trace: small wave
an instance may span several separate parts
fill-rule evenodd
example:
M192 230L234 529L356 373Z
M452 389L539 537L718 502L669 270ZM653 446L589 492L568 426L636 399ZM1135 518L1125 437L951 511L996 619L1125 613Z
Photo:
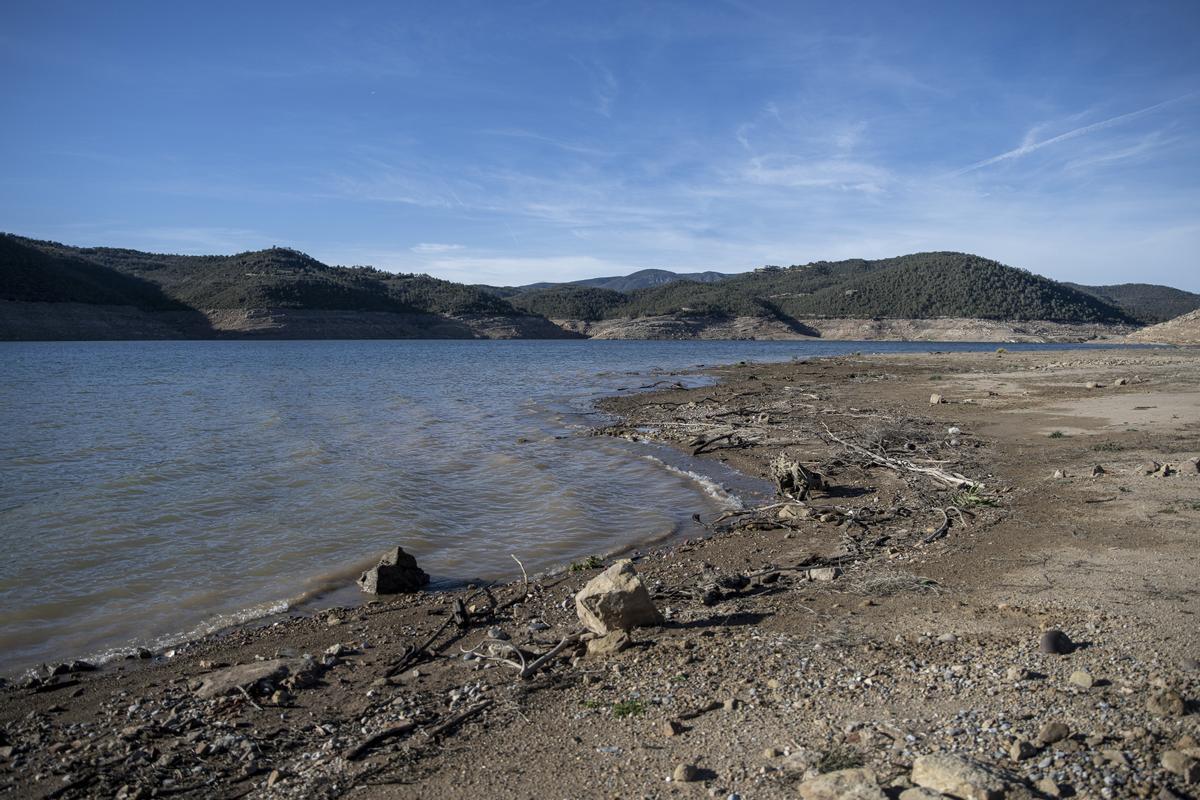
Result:
M189 631L162 635L148 641L135 641L125 645L114 647L84 656L83 660L98 664L103 664L124 658L131 652L142 646L157 651L194 642L215 633L260 619L285 613L291 609L292 605L289 601L280 600L266 603L209 618Z
M709 477L696 472L676 467L652 455L645 455L642 457L658 464L670 472L689 479L699 485L704 492L730 510L738 511L744 508L742 501L722 485Z

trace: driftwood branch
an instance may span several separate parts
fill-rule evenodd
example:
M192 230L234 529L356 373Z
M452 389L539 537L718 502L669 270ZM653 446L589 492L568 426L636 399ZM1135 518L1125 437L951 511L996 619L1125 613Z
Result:
M390 739L407 734L416 728L416 723L410 720L404 720L399 723L389 727L369 737L346 753L344 757L349 761L354 761L360 759L368 752L380 744Z
M479 702L471 706L436 726L428 731L428 737L434 738L448 732L459 725L466 720L480 713L493 705L494 701L490 699L484 699Z
M955 488L979 489L984 487L982 483L969 479L962 475L931 467L923 467L906 460L882 455L859 445L840 438L831 432L827 426L823 426L826 434L831 440L878 465L903 473L907 472L922 475Z
M533 675L544 665L559 654L568 647L578 643L582 635L577 633L568 635L561 640L559 644L527 666L520 672L520 677L524 679Z

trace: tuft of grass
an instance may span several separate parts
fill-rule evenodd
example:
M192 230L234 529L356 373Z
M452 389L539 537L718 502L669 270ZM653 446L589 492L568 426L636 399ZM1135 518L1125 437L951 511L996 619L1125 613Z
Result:
M642 715L645 711L645 705L641 701L635 700L619 701L612 704L612 713L614 718L621 719L623 718Z
M568 572L575 573L597 568L603 565L603 561L599 556L591 555L585 559L570 564Z
M606 707L606 704L597 700L586 699L581 702L581 705L585 708L594 710Z
M835 746L824 753L815 765L817 771L823 774L836 771L861 767L865 763L861 754L853 749L841 746Z
M940 374L934 374L929 376L929 381L938 381L943 380L943 376Z
M1060 430L1056 430L1049 434L1049 438L1056 439L1064 438L1068 438L1066 434Z
M1006 348L1002 347L998 347L995 352L998 354L1005 354L1008 352Z
M1102 442L1097 444L1092 447L1092 450L1100 452L1119 452L1125 450L1125 446L1117 442L1113 442Z
M995 498L981 493L978 487L974 487L969 490L957 493L953 498L955 505L961 507L981 506L994 507L998 507L999 503Z
M900 571L888 571L865 576L856 581L853 585L853 589L860 594L868 596L889 596L905 593L940 593L944 591L940 585L932 579Z

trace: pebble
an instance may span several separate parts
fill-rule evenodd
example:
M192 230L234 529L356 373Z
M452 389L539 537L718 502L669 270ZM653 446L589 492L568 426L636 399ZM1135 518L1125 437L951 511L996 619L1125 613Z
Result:
M1006 673L1006 680L1011 682L1022 681L1030 679L1033 675L1027 669L1019 667L1009 667Z
M1070 736L1070 728L1066 723L1059 721L1049 721L1042 725L1038 734L1038 741L1043 744L1052 744L1063 740Z
M1033 757L1037 754L1037 750L1030 742L1023 740L1019 740L1013 742L1009 749L1009 756L1014 761L1023 761Z

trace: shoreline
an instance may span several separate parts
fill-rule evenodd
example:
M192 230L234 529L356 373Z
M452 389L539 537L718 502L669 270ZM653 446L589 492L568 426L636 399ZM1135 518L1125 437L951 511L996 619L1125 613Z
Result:
M308 617L221 632L184 647L166 664L129 664L69 678L51 692L4 688L0 714L8 755L0 761L0 792L37 796L148 796L153 787L184 796L337 796L398 797L419 795L520 797L564 790L580 795L691 796L699 789L663 779L678 762L697 764L705 787L753 797L789 796L835 755L870 766L880 784L901 789L914 759L927 752L956 752L1003 773L1011 796L1048 796L1034 774L1087 796L1141 797L1136 783L1185 793L1195 788L1158 764L1162 753L1186 735L1200 735L1199 714L1148 710L1164 691L1195 703L1200 679L1185 663L1200 656L1195 628L1197 564L1180 554L1200 509L1187 503L1200 481L1182 470L1166 479L1133 474L1148 456L1183 466L1185 451L1200 456L1200 424L1193 416L1200 389L1196 352L1088 348L1075 350L857 356L714 367L717 384L616 396L599 404L621 418L603 434L652 438L685 453L695 430L734 428L743 443L699 455L757 478L780 448L826 466L840 494L816 496L819 515L792 521L764 513L736 518L754 525L651 548L636 563L669 619L663 628L634 631L634 647L612 657L573 656L529 681L516 681L506 668L458 656L493 624L542 651L574 626L570 594L600 570L586 567L539 582L523 603L466 629L436 656L388 678L383 675L429 635L470 588L322 611ZM825 425L845 436L902 417L922 451L985 483L987 502L970 507L973 519L921 544L953 493L858 464L815 434ZM194 687L227 665L307 653L316 655L320 675L279 705L269 697L198 698ZM485 701L492 703L445 732L384 743L360 760L345 757L367 735L410 720L427 732ZM752 574L765 568L777 573L772 582L721 593L714 605L699 601L706 575ZM1068 657L1036 653L1042 625L1056 625L1090 646ZM1145 611L1130 606L1117 573L1156 581ZM662 724L710 700L723 708L694 717L679 734L662 735ZM1038 744L1035 730L1051 718L1066 720L1073 734L1053 743ZM844 573L828 583L798 578L802 563L833 564ZM454 754L463 750L489 762L487 774L463 774ZM1038 757L996 756L1021 737ZM492 590L503 602L522 587L518 582ZM887 594L866 588L883 576L894 580ZM1096 479L1086 476L1091 462L1109 464ZM1088 688L1072 682L1076 671L1092 673ZM960 717L964 704L994 718ZM931 387L951 402L928 405ZM1038 573L1054 576L1048 598Z

